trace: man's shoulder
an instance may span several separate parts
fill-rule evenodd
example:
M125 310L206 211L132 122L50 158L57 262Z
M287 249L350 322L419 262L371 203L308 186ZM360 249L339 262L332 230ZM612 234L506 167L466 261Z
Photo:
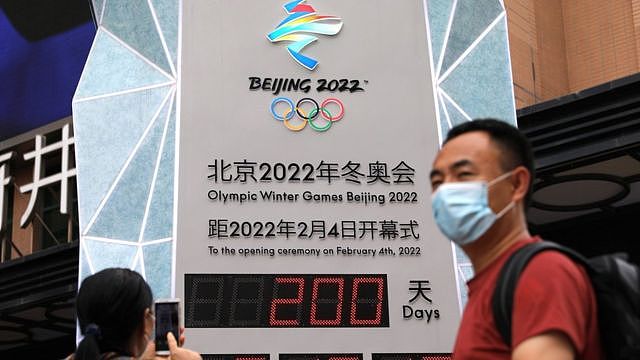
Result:
M553 273L559 275L566 274L581 277L586 277L587 274L583 266L577 263L568 256L558 251L552 250L546 250L548 251L543 251L532 258L524 271L523 276L529 271L531 273Z
M582 358L591 358L584 355L591 352L600 354L600 344L598 336L597 317L597 304L594 291L589 276L583 267L564 254L553 250L546 250L532 258L520 277L515 290L512 326L514 346L529 338L553 331L559 332L567 337Z
M582 266L571 259L566 255L557 251L549 250L540 253L533 257L522 273L518 284L517 291L522 290L547 293L550 292L576 292L587 296L587 292L591 292L591 284L587 272Z

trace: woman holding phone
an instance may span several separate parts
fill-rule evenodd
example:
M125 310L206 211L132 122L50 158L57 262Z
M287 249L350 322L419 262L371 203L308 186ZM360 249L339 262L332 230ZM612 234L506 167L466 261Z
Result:
M77 347L76 352L68 357L69 360L83 360L166 359L155 354L155 344L151 341L154 324L154 316L152 312L153 300L151 289L141 275L131 270L122 268L109 268L87 277L82 283L76 299L77 317L81 332L84 337ZM167 333L170 352L169 359L176 360L187 360L202 359L198 353L177 346L185 341L183 334L177 342L172 333Z

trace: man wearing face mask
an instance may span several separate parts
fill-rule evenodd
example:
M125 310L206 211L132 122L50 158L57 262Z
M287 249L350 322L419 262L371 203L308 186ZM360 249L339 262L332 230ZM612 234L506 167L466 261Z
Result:
M598 328L595 296L587 274L584 269L562 254L551 251L544 252L533 258L520 277L514 296L511 344L504 343L495 325L491 303L499 272L506 261L517 249L542 239L530 235L527 229L525 212L534 172L531 148L526 138L515 127L494 119L483 119L465 123L451 129L440 151L435 158L430 176L432 188L432 208L436 222L443 234L462 248L471 260L476 275L468 283L469 296L458 332L454 350L454 359L494 360L509 359L519 360L574 359L592 360L603 359Z

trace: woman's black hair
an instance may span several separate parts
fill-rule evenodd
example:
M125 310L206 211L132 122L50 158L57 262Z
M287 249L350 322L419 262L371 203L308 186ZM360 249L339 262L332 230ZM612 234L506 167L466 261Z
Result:
M100 353L113 352L123 355L134 356L138 354L131 354L129 349L132 337L144 324L145 310L151 307L153 299L151 289L141 275L134 271L122 268L108 268L86 278L82 283L76 299L76 307L79 325L84 338L79 344L74 356L74 360L95 360L100 358Z

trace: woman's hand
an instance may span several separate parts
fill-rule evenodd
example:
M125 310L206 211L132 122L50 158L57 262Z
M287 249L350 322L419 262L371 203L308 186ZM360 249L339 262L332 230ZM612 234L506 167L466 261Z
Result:
M175 338L170 331L167 335L167 340L169 345L170 353L170 360L202 360L202 357L196 352L183 348L179 347L177 342Z
M146 348L144 352L138 360L161 360L174 359L178 360L185 359L189 360L194 359L201 359L200 355L190 350L182 349L178 348L183 346L185 342L184 328L180 328L180 335L178 340L176 346L178 350L184 350L193 353L197 355L197 357L175 357L171 356L172 354L168 356L161 356L156 354L155 341L149 341ZM171 334L171 339L172 337L174 344L176 341L172 334L169 332L167 338L169 342L169 334ZM179 354L182 351L178 351ZM183 356L178 354L177 356Z

